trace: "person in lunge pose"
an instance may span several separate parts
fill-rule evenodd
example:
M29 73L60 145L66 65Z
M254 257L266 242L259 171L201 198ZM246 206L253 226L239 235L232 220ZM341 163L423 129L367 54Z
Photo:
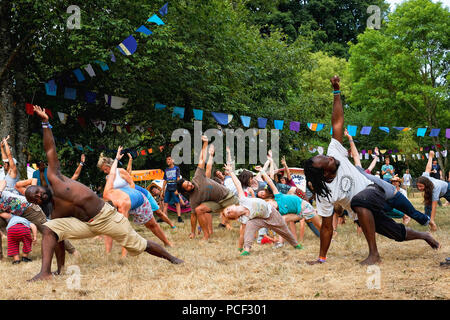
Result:
M47 177L52 187L31 186L26 189L26 197L29 202L37 204L42 207L47 207L51 212L52 219L44 224L43 228L42 251L42 263L41 270L32 280L52 279L51 267L52 255L56 252L58 275L61 271L61 266L64 265L65 257L64 246L62 241L66 239L76 239L91 238L101 234L108 235L127 249L130 255L137 255L145 251L150 254L167 260L176 264L182 263L183 261L171 255L161 246L149 240L142 238L131 226L128 220L112 206L106 203L100 198L88 187L61 174L55 143L48 117L42 108L34 105L34 111L42 119L44 148L48 162Z

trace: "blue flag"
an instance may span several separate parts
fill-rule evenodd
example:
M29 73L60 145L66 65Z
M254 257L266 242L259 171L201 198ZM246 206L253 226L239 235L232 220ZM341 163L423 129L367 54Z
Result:
M156 23L158 25L164 25L164 23L155 13L154 15L150 17L147 21L150 22Z
M387 133L391 132L390 131L389 127L379 127L379 129Z
M78 68L74 70L73 71L78 81L81 82L85 80L85 79L80 69Z
M197 109L193 109L194 117L195 121L196 120L202 121L203 119L203 110Z
M166 105L161 104L159 103L155 103L155 109L157 110L161 110L167 107L166 106Z
M434 128L436 129L431 129L431 131L429 135L429 136L433 137L437 137L439 135L440 131L440 129L438 128Z
M280 130L284 129L283 128L284 122L283 120L274 120L274 125L275 129Z
M249 127L250 125L251 118L247 116L240 116L241 121L244 127Z
M151 35L152 33L152 31L151 31L143 25L142 25L135 31L142 33L146 35Z
M424 137L427 130L427 128L418 128L417 132L417 136L422 137Z
M95 103L96 99L96 95L98 95L94 92L88 91L85 93L86 102L91 103Z
M231 121L233 117L233 115L223 113L211 112L211 113L216 121L221 125L228 125Z
M356 135L357 130L357 126L348 125L347 128L349 135L353 137L354 136Z
M168 12L168 3L166 3L166 5L165 3L163 7L161 7L161 10L160 8L159 12L161 16L165 16Z
M266 127L267 123L267 120L269 119L260 117L257 120L258 124L258 128L263 129Z
M182 119L184 118L184 116L185 108L183 107L179 107L175 106L172 114L172 117L175 117L176 116Z
M131 35L130 36L123 40L117 47L118 47L120 52L124 55L130 55L134 54L137 48L137 42L135 38Z
M76 99L76 89L74 88L70 88L66 87L65 90L64 97L65 99L74 100Z

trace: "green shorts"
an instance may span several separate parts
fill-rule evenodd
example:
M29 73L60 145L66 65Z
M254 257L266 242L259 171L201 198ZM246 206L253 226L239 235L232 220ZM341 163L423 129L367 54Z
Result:
M210 201L204 202L200 204L208 207L212 212L217 213L229 206L239 204L239 201L237 197L231 192L226 196L226 198L218 202Z

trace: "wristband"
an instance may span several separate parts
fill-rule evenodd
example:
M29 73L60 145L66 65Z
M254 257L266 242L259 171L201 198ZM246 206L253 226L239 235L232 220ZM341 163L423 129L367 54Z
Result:
M47 128L51 129L52 127L49 122L42 122L42 128Z
M341 91L339 90L335 90L334 89L333 94L336 95L340 94Z
M319 257L317 261L321 263L322 263L326 262L326 257Z
M80 162L80 165L83 166L84 166L85 163L84 162Z
M116 156L115 160L120 161Z

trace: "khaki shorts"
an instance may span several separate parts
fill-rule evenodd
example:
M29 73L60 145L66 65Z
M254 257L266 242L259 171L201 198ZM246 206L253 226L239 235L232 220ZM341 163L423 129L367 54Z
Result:
M111 237L121 245L126 248L130 255L137 255L145 251L148 242L134 230L128 220L113 207L106 202L101 211L89 222L83 222L78 219L73 217L65 218L57 218L49 221L44 224L58 235L58 241L62 241L68 239L81 239L94 237L98 235L106 235Z
M225 208L232 205L236 205L239 204L239 199L231 192L230 192L225 199L224 199L219 202L209 201L201 203L201 205L204 205L208 207L211 211L216 213L219 212Z

